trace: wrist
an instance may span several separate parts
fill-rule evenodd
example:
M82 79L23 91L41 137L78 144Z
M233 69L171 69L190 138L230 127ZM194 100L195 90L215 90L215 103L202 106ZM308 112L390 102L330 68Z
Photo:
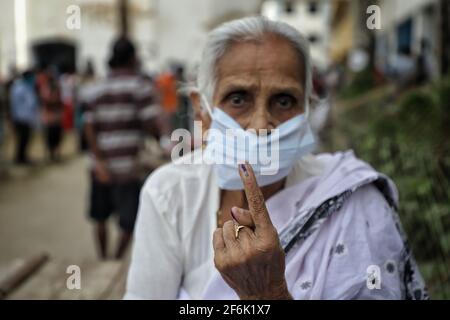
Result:
M284 283L278 286L268 292L262 293L255 295L240 295L240 299L243 300L293 300L293 298L288 289L285 281Z

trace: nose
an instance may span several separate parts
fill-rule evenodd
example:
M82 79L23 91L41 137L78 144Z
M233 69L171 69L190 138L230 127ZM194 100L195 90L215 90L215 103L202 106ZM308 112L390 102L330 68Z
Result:
M273 117L264 105L256 105L254 110L255 110L251 116L247 129L253 129L259 134L260 134L260 130L268 130L266 134L270 134L270 130L274 129L276 127L274 123Z

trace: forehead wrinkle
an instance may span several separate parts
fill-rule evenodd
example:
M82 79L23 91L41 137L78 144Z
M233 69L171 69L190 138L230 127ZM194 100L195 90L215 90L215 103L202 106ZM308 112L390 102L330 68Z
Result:
M258 85L258 83L251 78L251 77L247 79L245 77L237 76L231 76L223 78L222 78L218 84L218 91L220 92L229 90L231 88L242 88L248 90L253 90L257 89Z
M233 86L257 90L268 89L271 91L277 91L296 88L296 92L304 94L302 71L299 69L303 68L302 62L293 48L285 39L276 39L270 38L260 42L236 42L230 46L218 61L217 66L217 74L216 93L222 92L226 89ZM280 56L280 50L284 52ZM295 58L295 62L291 61Z
M297 79L290 77L283 77L277 78L270 75L266 76L261 76L256 78L251 76L246 76L235 75L222 78L218 84L218 93L221 93L230 90L230 88L241 88L247 90L253 91L257 91L261 90L268 91L270 94L285 91L297 93L303 96L304 92L303 87L298 83Z

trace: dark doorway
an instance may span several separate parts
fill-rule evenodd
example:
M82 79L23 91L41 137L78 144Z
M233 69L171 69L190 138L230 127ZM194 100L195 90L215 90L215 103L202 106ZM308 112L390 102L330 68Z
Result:
M55 40L47 40L49 41L44 41L34 44L32 48L33 55L36 67L41 68L45 68L51 66L55 66L59 73L72 73L76 71L76 46L72 43L67 41Z
M398 26L397 31L398 52L411 54L412 37L413 23L413 22L411 18L409 18Z

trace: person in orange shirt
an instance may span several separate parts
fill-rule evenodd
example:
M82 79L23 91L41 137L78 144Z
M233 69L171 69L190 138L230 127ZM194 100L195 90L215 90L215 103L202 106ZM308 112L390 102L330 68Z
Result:
M160 93L161 101L161 105L165 111L171 114L175 113L177 110L178 101L177 94L177 89L176 78L172 73L168 72L164 72L158 76L156 80L156 84L158 89Z

